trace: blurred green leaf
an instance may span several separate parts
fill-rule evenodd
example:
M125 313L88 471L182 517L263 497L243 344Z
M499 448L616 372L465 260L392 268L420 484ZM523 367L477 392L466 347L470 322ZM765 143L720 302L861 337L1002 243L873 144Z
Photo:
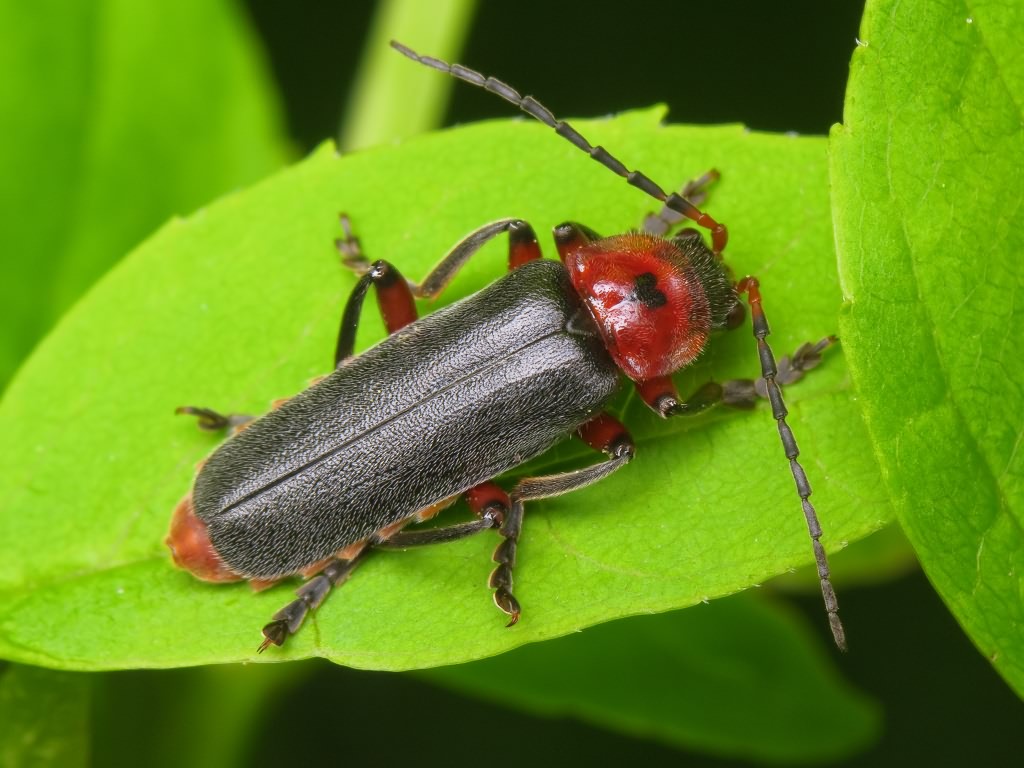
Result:
M245 758L270 702L316 670L308 664L285 665L220 665L168 671L137 670L96 676L92 723L92 764L100 766L138 765L150 768L227 768L250 765Z
M76 4L49 0L39 4L0 3L0 121L4 126L4 140L0 147L0 223L6 255L0 268L0 388L32 346L84 289L135 244L174 213L184 213L281 165L285 155L280 118L270 83L240 11L233 2L200 0L171 3L137 3L126 0Z
M3 768L32 768L50 766L69 768L88 765L89 745L88 720L92 677L85 675L11 664L0 668L0 763Z
M288 586L253 595L246 585L212 586L173 568L162 542L174 504L188 491L195 463L218 442L172 412L185 402L255 413L329 369L341 306L355 279L340 269L331 243L341 208L351 215L369 258L387 257L412 276L422 275L454 242L483 222L514 214L529 219L541 232L565 219L581 220L609 233L635 226L653 203L539 125L500 121L431 135L397 147L340 158L328 147L265 182L165 227L107 276L27 363L0 407L0 497L6 499L0 535L10 546L0 565L0 652L11 658L80 669L178 665L319 655L353 666L386 669L425 667L478 658L618 617L681 607L739 590L811 560L811 549L789 471L768 408L663 422L628 395L621 408L639 445L637 461L607 481L570 496L529 505L515 588L526 612L518 625L507 631L485 588L495 536L371 558L285 648L256 657L260 626L291 596ZM760 275L776 349L785 351L834 331L840 298L834 266L826 180L825 140L749 133L738 127L700 129L659 125L660 112L648 111L579 125L589 136L673 185L716 164L725 174L711 201L718 218L734 223L728 258L737 272ZM846 373L842 348L789 393L790 421L799 438L831 550L877 529L891 517ZM717 338L701 362L678 377L685 392L707 379L757 375L756 351L749 329ZM503 273L504 243L494 242L459 275L443 302L477 290ZM595 456L570 442L534 468L591 462ZM360 335L364 345L381 337L380 320L370 311Z
M373 25L365 39L362 59L339 133L339 145L343 151L355 150L417 135L436 128L441 124L454 79L433 76L420 68L412 67L389 47L390 40L395 39L443 59L456 60L471 27L477 0L436 0L427 4L417 0L383 0L378 3Z
M787 764L840 759L877 737L880 721L878 709L843 683L802 621L775 604L749 592L688 610L617 621L546 643L534 644L491 659L417 673L422 677L475 696L552 717L571 716L641 738L652 738L684 748L726 756Z
M1024 693L1024 454L1019 450L1024 422L1024 361L1014 346L1023 324L1016 296L1024 287L1020 261L1024 246L1024 126L1024 69L1019 34L1024 27L1024 9L1019 3L953 2L909 5L887 0L869 4L853 63L844 124L832 136L832 188L840 268L847 305L840 328L888 487L897 506L900 522L935 587L982 652L1019 693Z

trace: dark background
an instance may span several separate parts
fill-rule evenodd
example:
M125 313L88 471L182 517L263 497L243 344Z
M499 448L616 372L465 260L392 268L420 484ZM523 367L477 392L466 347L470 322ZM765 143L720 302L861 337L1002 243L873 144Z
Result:
M558 3L542 0L480 2L461 62L512 84L522 93L533 93L561 116L595 116L658 103L668 103L673 122L702 123L741 122L755 129L824 135L841 117L845 84L863 5L862 0L845 0L760 3L731 0L703 4L686 0L625 3ZM338 5L305 0L284 4L271 0L247 0L246 5L269 54L271 66L283 93L292 135L308 150L336 133L353 74L360 60L374 4L366 2ZM483 91L464 86L453 89L446 124L511 115L509 105Z
M842 117L842 99L863 3L856 1L759 3L749 2L674 2L562 4L546 0L521 0L515 3L481 2L461 61L539 97L558 115L588 117L661 102L669 104L671 121L702 123L740 122L760 130L823 134ZM252 764L437 762L493 766L603 763L631 758L649 765L725 765L729 763L600 730L569 720L540 719L446 692L407 675L359 672L323 663L301 688L283 692L258 728L250 750ZM1019 765L1022 704L971 645L919 572L882 586L841 590L843 615L852 651L836 660L848 680L883 703L885 730L879 745L841 765ZM335 134L370 21L373 4L248 0L247 6L284 97L291 133L304 150ZM507 103L464 85L454 90L446 124L511 115ZM797 599L826 646L831 644L818 595ZM111 695L130 697L146 678L136 673L114 676ZM160 715L149 710L116 729L145 728ZM108 746L101 735L94 745L99 764Z

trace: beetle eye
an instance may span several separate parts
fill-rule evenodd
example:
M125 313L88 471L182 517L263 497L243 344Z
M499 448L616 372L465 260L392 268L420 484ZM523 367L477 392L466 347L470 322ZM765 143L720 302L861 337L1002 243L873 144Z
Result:
M632 295L635 301L639 302L650 309L655 309L663 306L667 303L667 299L664 293L657 288L657 277L651 272L646 272L637 276L634 280L634 287Z

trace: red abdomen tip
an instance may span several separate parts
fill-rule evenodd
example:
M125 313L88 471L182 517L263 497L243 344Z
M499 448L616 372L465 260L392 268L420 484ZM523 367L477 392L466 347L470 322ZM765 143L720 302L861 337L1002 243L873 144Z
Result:
M171 528L165 541L171 551L176 564L202 580L212 582L242 581L244 577L229 569L216 553L210 540L206 524L195 515L190 493L177 506L172 517Z

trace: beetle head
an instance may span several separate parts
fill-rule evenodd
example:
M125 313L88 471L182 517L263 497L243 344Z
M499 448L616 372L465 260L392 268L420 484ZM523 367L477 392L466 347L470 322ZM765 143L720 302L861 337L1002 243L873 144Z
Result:
M712 330L725 327L739 300L725 268L694 231L671 240L643 233L630 233L602 239L577 224L564 224L556 228L554 234L559 253L574 286L597 323L605 343L616 364L634 381L643 381L671 373L692 362L703 349Z

